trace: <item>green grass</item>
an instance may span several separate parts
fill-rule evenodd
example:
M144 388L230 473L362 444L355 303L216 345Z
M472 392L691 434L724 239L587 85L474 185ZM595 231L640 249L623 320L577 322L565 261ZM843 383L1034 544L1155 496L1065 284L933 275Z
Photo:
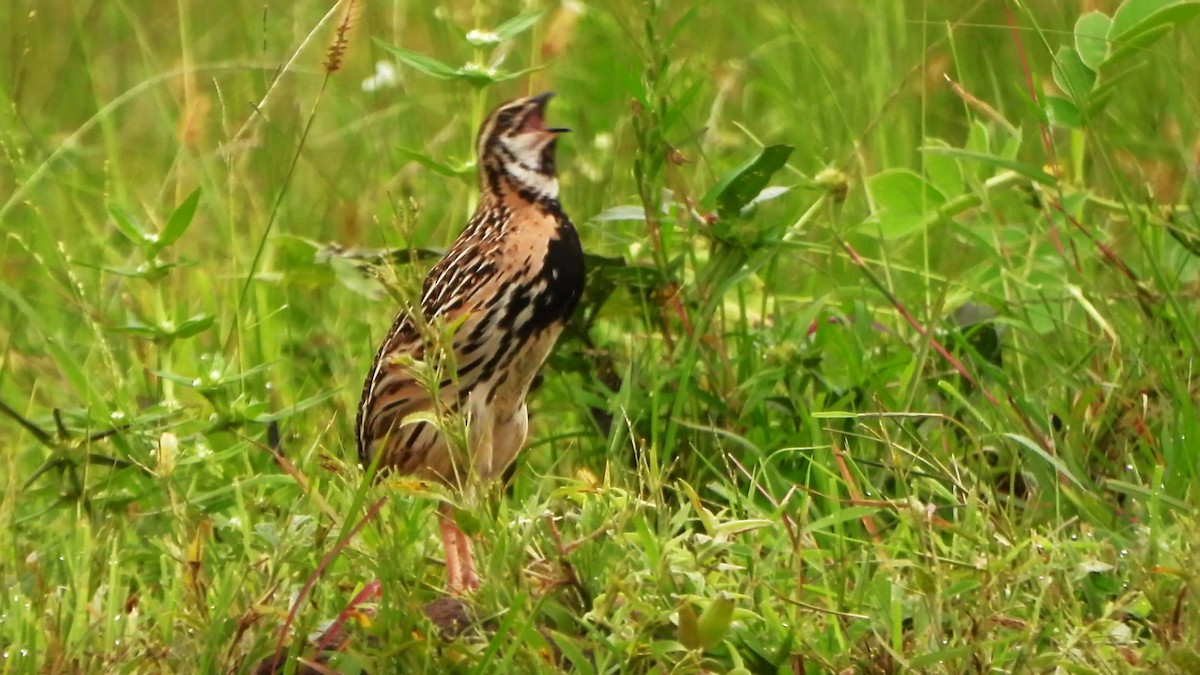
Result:
M1098 0L1114 28L1070 2L829 2L706 0L369 3L359 9L337 72L322 66L344 10L319 4L17 2L0 13L0 552L0 672L251 672L284 641L287 670L315 656L303 640L377 577L383 599L327 667L346 672L1194 672L1199 671L1197 381L1200 226L1196 218L1200 37L1194 2ZM403 481L368 485L354 455L353 419L365 370L402 297L413 292L430 261L458 232L474 205L471 142L480 117L501 99L554 89L551 118L573 130L559 149L563 198L592 258L586 299L532 395L532 438L510 481L471 504L485 585L471 600L478 625L456 639L442 639L421 608L442 596L434 495ZM532 12L492 45L471 45L464 35ZM399 86L363 91L379 60L396 64ZM764 185L791 188L743 212ZM493 83L488 64L517 77Z

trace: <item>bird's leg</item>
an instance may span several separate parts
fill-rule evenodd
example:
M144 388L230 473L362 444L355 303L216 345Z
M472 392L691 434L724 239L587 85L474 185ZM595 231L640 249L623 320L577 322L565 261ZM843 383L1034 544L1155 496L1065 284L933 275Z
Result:
M460 530L458 532L458 542L459 549L458 554L460 565L461 580L464 588L468 593L477 590L480 585L480 580L476 572L471 547L471 543L470 538Z
M451 507L444 503L439 506L438 517L443 546L448 590L453 594L458 594L462 592L463 578L459 554L460 548L457 540L462 534L455 523Z
M480 582L474 568L474 563L468 536L460 530L455 522L451 505L443 503L439 508L438 515L444 550L448 589L451 594L461 595L478 589Z

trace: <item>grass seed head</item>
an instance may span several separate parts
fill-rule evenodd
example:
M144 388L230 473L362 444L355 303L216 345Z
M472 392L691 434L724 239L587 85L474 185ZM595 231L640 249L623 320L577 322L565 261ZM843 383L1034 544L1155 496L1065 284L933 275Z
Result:
M346 10L336 30L334 38L327 51L327 57L323 65L329 76L341 69L342 60L349 43L349 33L357 19L360 8L359 3L354 0L348 0Z

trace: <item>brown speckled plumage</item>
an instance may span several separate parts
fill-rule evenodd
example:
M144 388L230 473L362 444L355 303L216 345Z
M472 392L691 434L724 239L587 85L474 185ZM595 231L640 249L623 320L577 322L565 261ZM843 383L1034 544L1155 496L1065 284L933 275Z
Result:
M495 109L480 130L477 142L482 192L478 208L459 237L424 280L418 320L401 310L377 353L364 386L356 428L360 459L366 466L381 452L380 467L457 486L470 475L482 480L496 476L510 464L526 440L528 422L525 398L532 382L579 301L584 281L583 254L576 231L559 205L554 143L562 129L547 129L543 116L549 94L509 102ZM437 407L428 388L416 379L411 361L427 358L429 325L456 326L449 341L455 367L437 386ZM400 425L410 414L438 409L466 412L468 421L467 453L471 467L455 466L448 442L428 421Z

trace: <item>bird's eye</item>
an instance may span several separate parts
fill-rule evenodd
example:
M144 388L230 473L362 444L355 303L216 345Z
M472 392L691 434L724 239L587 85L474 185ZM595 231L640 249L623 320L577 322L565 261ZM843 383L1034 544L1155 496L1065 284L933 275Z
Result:
M506 130L511 126L517 111L509 109L500 112L497 118L497 129Z

